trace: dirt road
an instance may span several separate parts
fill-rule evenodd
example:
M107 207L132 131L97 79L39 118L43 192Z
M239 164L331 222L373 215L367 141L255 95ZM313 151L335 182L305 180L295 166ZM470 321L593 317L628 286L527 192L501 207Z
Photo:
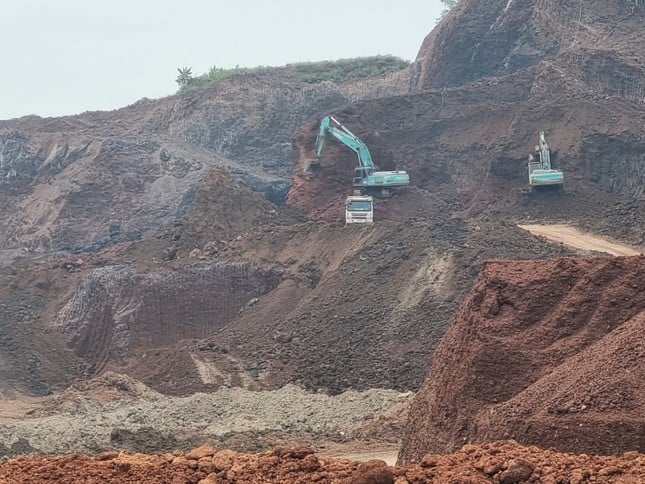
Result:
M616 256L629 256L638 255L645 252L645 248L632 247L619 243L588 233L584 233L573 227L563 224L555 224L553 225L519 225L517 226L536 235L540 235L549 239L579 250L604 252Z

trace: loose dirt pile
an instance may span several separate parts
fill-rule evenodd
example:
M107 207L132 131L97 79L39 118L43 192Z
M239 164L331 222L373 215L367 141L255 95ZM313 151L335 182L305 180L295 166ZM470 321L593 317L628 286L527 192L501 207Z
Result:
M606 454L645 449L645 256L591 259L561 259L531 262L492 261L486 264L473 290L464 303L436 352L425 382L411 408L406 437L400 457L403 462L418 462L426 452L451 452L465 443L512 438L524 443L574 452Z
M97 483L147 482L151 483L180 482L207 484L238 482L289 483L405 484L431 482L441 483L452 482L511 484L524 482L559 483L581 483L586 482L636 484L640 482L645 470L645 455L634 452L627 453L620 457L610 457L564 454L553 451L521 446L511 441L482 445L467 445L453 455L426 455L418 465L403 467L388 467L384 461L376 460L361 463L318 455L309 447L277 447L261 454L242 454L228 450L218 451L204 446L188 451L149 455L108 452L94 456L70 455L47 459L40 457L18 457L0 465L0 479L9 484L28 482L33 483L49 482L70 483L74 482Z
M412 394L386 390L372 389L365 392L350 391L336 396L310 393L289 384L275 391L253 392L239 388L223 388L211 393L197 393L185 398L167 397L152 391L134 380L113 374L105 374L98 381L78 385L21 413L18 403L11 415L5 417L0 411L0 455L14 455L24 453L51 455L75 452L93 453L108 450L128 450L132 452L150 452L180 448L187 449L206 442L218 447L249 451L259 451L281 441L302 441L315 442L378 438L382 441L397 440L401 432L401 413L405 411ZM10 407L11 402L5 402L3 408Z
M472 222L441 213L431 222L424 219L384 220L370 227L346 227L342 224L307 221L286 209L275 212L257 201L257 195L214 172L205 182L186 218L143 242L117 244L99 253L47 258L34 263L25 259L5 269L0 284L2 338L0 348L8 364L0 368L0 390L42 394L65 387L71 379L92 377L107 370L128 374L161 392L176 395L212 390L224 385L256 389L275 388L289 382L316 391L342 392L347 389L394 388L401 391L414 390L421 386L433 350L485 259L504 257L543 258L571 254L566 248L555 246L507 223L485 218ZM377 203L377 214L406 210L404 196ZM421 191L409 190L412 200L422 200ZM237 215L229 224L220 214L230 212Z

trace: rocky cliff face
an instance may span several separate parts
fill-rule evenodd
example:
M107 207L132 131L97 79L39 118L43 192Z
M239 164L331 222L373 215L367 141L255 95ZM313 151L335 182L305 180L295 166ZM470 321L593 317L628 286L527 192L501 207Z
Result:
M226 79L209 89L154 101L143 101L116 111L89 113L62 118L42 119L36 117L0 122L0 199L4 209L5 229L0 232L0 242L4 249L20 247L41 251L60 250L76 251L95 250L120 241L139 239L183 216L193 200L200 183L214 167L223 167L239 182L265 195L273 203L282 204L289 185L294 157L290 138L294 129L312 114L365 97L374 97L405 92L410 89L409 74L405 71L377 82L369 80L339 85L331 83L307 84L285 75L284 70L276 69L260 75L247 75Z
M355 159L344 147L330 148L322 162L327 171L317 181L302 180L299 159L309 157L321 113L336 109L336 115L368 143L379 166L408 169L414 184L475 213L490 202L485 194L503 191L504 204L517 203L507 196L526 185L525 161L541 130L546 131L556 165L569 173L566 186L580 198L603 200L596 211L617 196L640 203L643 183L642 104L645 81L642 46L643 10L623 0L602 1L464 0L426 37L412 68L383 78L340 84L327 82L310 86L277 69L225 79L212 88L154 101L146 100L120 110L61 118L0 121L0 195L7 224L0 237L7 258L11 249L84 251L96 250L116 242L143 238L186 214L201 181L214 166L224 167L235 179L280 205L293 184L288 203L318 217L337 220Z
M601 220L613 219L611 230L641 244L642 236L634 230L623 231L621 222L607 209L618 200L630 204L634 213L643 211L644 128L642 124L645 71L643 45L637 39L645 19L645 12L623 1L602 2L552 1L463 0L426 38L415 63L417 92L394 98L364 101L334 110L334 114L368 144L378 165L406 169L411 175L412 183L469 215L512 213L511 218L531 217L579 221L603 231ZM322 175L311 181L295 175L288 202L319 218L337 219L342 209L340 181L351 177L352 152L332 141L322 160ZM526 157L536 143L540 131L545 131L555 167L564 170L566 196L534 194L532 204L523 193L527 186ZM315 136L315 123L302 125L293 137L304 159Z
M462 0L424 40L417 57L418 88L447 88L472 82L484 78L510 75L540 63L546 59L554 59L564 72L574 65L587 75L589 84L612 93L622 91L622 95L638 96L643 90L643 65L638 38L642 35L643 11L626 0L603 1L597 0L581 2L574 0ZM616 36L616 28L620 28L620 34Z
M140 273L132 265L108 266L92 270L82 280L75 294L57 315L52 325L67 335L67 345L96 371L101 371L109 363L123 371L135 355L144 356L148 349L173 345L181 340L206 338L239 316L240 311L262 295L275 288L279 281L279 274L264 273L244 264L232 264L197 262L178 270L159 270Z

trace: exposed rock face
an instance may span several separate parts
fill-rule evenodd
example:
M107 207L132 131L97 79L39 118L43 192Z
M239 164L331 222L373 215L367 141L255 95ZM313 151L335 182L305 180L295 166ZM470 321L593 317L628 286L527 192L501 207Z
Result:
M643 11L622 0L605 1L599 0L580 2L576 0L462 0L424 40L417 57L418 87L422 89L451 87L466 84L483 78L509 75L538 64L544 59L554 58L564 72L574 65L579 69L589 84L595 84L595 88L613 93L638 96L643 84L643 56L634 54L641 48L635 40L642 34ZM621 32L618 36L613 33L618 25Z
M161 269L141 274L133 266L109 266L92 270L82 281L75 295L59 313L53 324L68 336L68 344L78 356L83 357L95 370L101 370L108 362L121 367L138 352L145 353L146 349L168 346L185 339L202 339L212 335L218 329L235 319L240 311L254 299L275 287L280 279L278 275L264 274L244 264L198 263L176 270Z
M633 199L641 197L643 182L642 110L629 107L642 99L644 71L639 37L643 14L625 1L600 2L554 1L463 0L434 30L423 43L413 69L389 77L340 85L329 83L308 85L289 77L281 70L226 79L208 90L143 102L113 112L91 113L64 118L0 121L0 187L7 227L0 235L4 250L21 247L37 250L97 250L116 242L144 238L185 214L203 177L215 166L224 166L235 179L280 205L294 179L289 203L321 218L337 218L356 160L344 147L331 148L325 156L322 178L306 184L299 175L302 167L293 165L294 158L310 156L320 113L361 100L378 100L351 105L336 115L367 142L381 167L409 169L414 184L466 203L468 210L481 210L483 193L526 185L525 160L540 130L546 130L557 165L570 174L566 185L575 190L577 179L600 190ZM407 97L413 88L425 92Z
M24 246L38 251L59 250L94 250L120 241L140 238L184 213L199 182L212 167L212 160L194 158L178 147L169 153L161 141L153 136L143 140L124 130L120 136L102 130L113 121L111 113L94 114L94 127L77 119L51 128L66 131L49 134L44 130L50 122L17 131L5 138L5 144L0 149L8 153L4 157L4 177L0 187L7 208L4 214L8 230L0 232L4 248ZM18 142L21 148L11 150Z
M225 79L210 89L139 103L111 112L95 112L62 118L42 119L38 117L0 122L0 198L6 229L0 230L0 243L4 250L20 247L43 251L63 249L74 251L97 250L117 242L144 238L186 214L200 183L214 167L224 167L234 178L250 188L263 193L273 203L282 204L290 183L293 155L290 139L293 130L314 113L364 97L374 97L410 91L409 73L405 71L380 81L369 80L340 85L329 83L311 85L285 75L284 70L277 69L265 73Z
M550 45L543 43L536 34L530 23L535 7L535 1L523 1L489 0L478 2L465 0L460 2L434 30L425 39L418 54L420 87L448 87L465 84L482 78L510 74L526 67L537 64L540 60L557 49L555 39L550 39Z
M396 167L409 171L412 184L430 192L438 202L433 206L471 215L486 213L519 219L528 217L564 221L577 220L586 225L641 242L644 219L638 214L626 230L621 218L610 212L617 202L628 204L634 214L644 212L645 129L642 124L645 81L645 52L637 37L641 35L645 12L621 0L606 2L550 1L464 0L426 37L414 66L417 77L417 91L406 96L377 100L367 100L337 109L332 113L368 144L376 163L387 170ZM338 219L356 161L354 152L331 139L321 161L322 171L311 181L296 172L287 202L317 218L331 220ZM539 132L545 130L555 167L565 171L565 193L526 197L527 177L526 160L537 141ZM310 158L317 127L313 121L299 127L293 137L301 159Z
M467 442L484 442L510 437L524 444L554 447L567 452L612 454L645 449L645 369L643 365L645 321L645 256L638 257L585 260L562 259L532 262L494 261L486 264L477 282L436 351L425 382L411 408L406 438L399 458L404 462L418 461L426 452L451 452Z

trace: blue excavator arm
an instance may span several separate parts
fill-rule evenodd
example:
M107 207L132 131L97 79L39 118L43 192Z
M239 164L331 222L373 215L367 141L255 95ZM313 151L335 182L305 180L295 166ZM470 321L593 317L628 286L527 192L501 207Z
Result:
M541 131L539 135L540 159L542 165L542 169L549 170L551 169L550 152L548 145L546 141L544 131Z
M316 159L321 156L324 148L326 135L328 134L334 137L342 143L357 153L360 166L367 168L374 168L374 164L369 150L363 141L355 135L341 123L332 116L325 116L321 122L316 142Z

